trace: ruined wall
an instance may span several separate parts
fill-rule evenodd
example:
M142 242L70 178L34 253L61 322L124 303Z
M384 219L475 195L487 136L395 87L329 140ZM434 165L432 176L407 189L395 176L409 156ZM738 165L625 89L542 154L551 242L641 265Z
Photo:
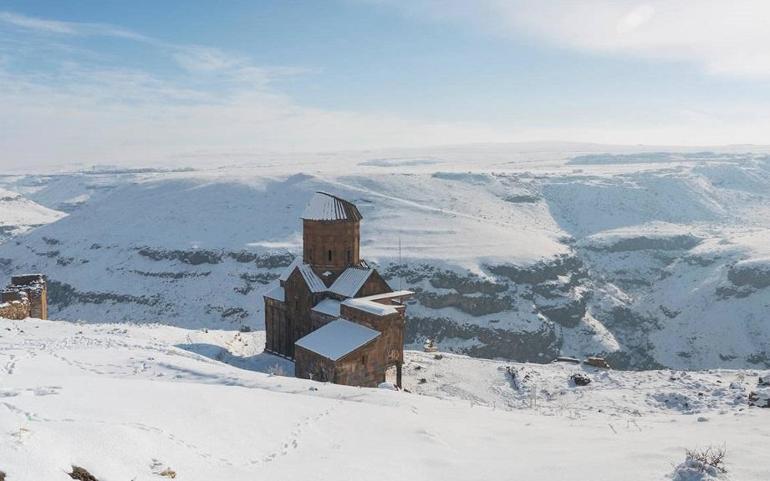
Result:
M0 303L0 318L15 320L23 320L30 316L30 307L28 301L13 301L9 302Z
M317 270L322 272L326 270L337 273L352 265L358 265L360 261L360 221L321 221L303 220L303 258L304 262L311 265Z
M0 292L0 317L10 319L20 320L30 317L42 319L48 319L47 300L47 284L44 276L40 274L13 276L10 283L4 290Z
M29 304L29 317L44 319L48 319L47 283L44 276L40 274L13 276L6 290L20 292L26 294Z

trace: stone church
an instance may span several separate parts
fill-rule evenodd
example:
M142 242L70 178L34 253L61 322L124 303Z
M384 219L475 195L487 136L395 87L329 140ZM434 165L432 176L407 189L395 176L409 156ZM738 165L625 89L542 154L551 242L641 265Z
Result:
M278 282L264 295L266 338L266 351L293 359L297 377L357 386L376 386L386 380L386 373L395 371L395 382L400 387L403 357L406 299L414 293L407 291L393 291L384 279L360 257L360 225L362 217L355 204L328 193L318 192L312 198L303 214L303 255L295 260L280 277Z

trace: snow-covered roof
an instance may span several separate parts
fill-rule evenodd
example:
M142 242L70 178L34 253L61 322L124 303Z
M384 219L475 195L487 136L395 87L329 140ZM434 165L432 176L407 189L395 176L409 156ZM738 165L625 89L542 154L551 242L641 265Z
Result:
M404 290L396 291L358 298L351 298L341 302L346 306L380 316L398 313L397 305L392 305L384 304L375 301L410 296L414 294L412 291Z
M367 298L351 298L342 302L342 304L353 308L379 316L383 316L397 313L398 311L395 306L378 303Z
M279 278L279 280L284 282L288 279L295 269L299 269L310 291L316 293L326 291L326 284L315 274L310 265L303 263L303 259L298 256L292 262L282 274Z
M285 282L291 274L295 269L295 268L303 263L303 259L299 256L297 256L279 277L279 280Z
M298 268L311 292L322 292L326 290L326 286L324 282L317 276L310 265L306 264L300 264Z
M343 272L328 289L331 292L346 297L353 297L362 287L374 270L354 267L350 267Z
M374 301L375 300L379 300L404 297L415 295L413 291L405 290L400 290L378 294L368 296L359 299L365 299Z
M317 312L323 314L335 317L340 317L340 301L333 299L324 299L311 309Z
M264 298L265 297L279 301L285 302L285 295L284 288L277 283L275 286L264 294Z
M356 206L350 202L325 192L316 192L310 201L302 215L302 219L309 220L336 221L344 220L357 221L363 219Z
M333 361L337 360L370 342L380 336L380 332L344 319L337 319L316 330L296 341L296 345L320 355Z

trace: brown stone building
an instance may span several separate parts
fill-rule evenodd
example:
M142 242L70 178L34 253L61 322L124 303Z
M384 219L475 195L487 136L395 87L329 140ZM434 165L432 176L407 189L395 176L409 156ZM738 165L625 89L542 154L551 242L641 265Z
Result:
M327 193L317 192L303 213L303 256L295 260L280 277L278 282L264 296L265 307L266 351L295 359L295 376L336 383L361 386L375 386L384 381L388 369L395 368L397 385L401 384L405 314L404 300L413 293L406 291L394 292L383 278L360 258L360 223L362 216L354 204Z
M38 274L13 276L8 286L0 292L0 317L3 318L19 320L29 317L44 319L48 319L47 304L47 283L44 275Z

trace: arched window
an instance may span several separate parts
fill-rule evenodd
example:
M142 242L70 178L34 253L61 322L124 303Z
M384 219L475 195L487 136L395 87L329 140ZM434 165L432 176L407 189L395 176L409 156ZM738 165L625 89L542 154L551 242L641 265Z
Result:
M332 260L332 250L328 250L328 261L331 262Z

